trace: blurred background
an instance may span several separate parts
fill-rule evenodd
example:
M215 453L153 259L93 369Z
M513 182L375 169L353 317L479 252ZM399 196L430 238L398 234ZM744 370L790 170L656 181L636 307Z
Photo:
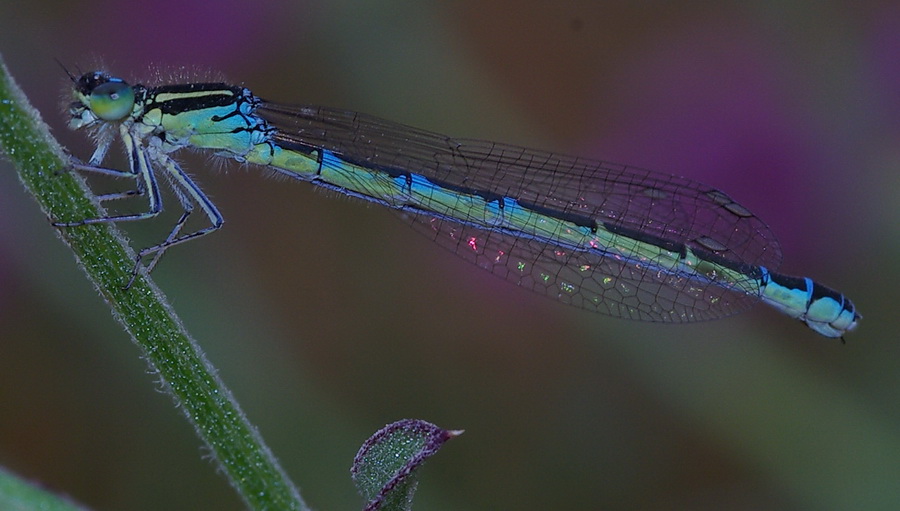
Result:
M356 110L456 136L487 138L620 162L687 176L724 190L769 223L784 247L783 273L811 276L853 298L864 318L843 346L763 306L727 320L683 326L637 323L583 312L516 288L438 248L387 211L351 201L192 152L181 157L227 218L222 232L171 251L153 275L311 505L320 510L358 509L361 505L349 478L349 465L361 442L385 423L412 416L466 431L426 465L415 507L429 510L647 509L894 510L900 508L900 321L891 309L900 299L900 6L895 2L641 2L461 0L146 2L1 1L0 50L10 70L66 148L85 159L93 149L85 134L68 132L60 107L70 84L54 58L73 70L105 69L135 81L227 79L278 102L321 104ZM242 509L242 504L205 456L195 435L74 262L5 160L0 163L0 465L97 509ZM127 228L137 245L164 237L170 225L164 222Z

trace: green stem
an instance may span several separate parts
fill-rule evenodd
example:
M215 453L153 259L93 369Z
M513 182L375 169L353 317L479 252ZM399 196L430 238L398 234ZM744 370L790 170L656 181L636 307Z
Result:
M0 509L7 511L31 511L35 510L48 511L87 511L87 509L65 498L56 495L38 485L29 482L0 467Z
M114 226L107 224L58 229L58 234L74 253L78 262L112 310L113 314L143 352L143 356L207 445L231 483L252 510L308 510L294 486L283 471L197 344L189 335L159 289L147 277L139 276L128 290L122 288L131 276L135 260L133 252ZM17 167L21 181L34 196L48 217L55 220L68 221L98 216L102 213L79 177L65 170L69 159L8 73L5 64L0 58L0 148Z

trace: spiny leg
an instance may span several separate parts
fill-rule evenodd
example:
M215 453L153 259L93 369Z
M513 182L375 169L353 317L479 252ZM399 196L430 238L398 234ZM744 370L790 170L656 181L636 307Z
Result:
M138 197L144 195L144 191L138 189L135 189L122 192L117 192L101 195L96 197L97 200L102 203L104 202L118 200L127 198Z
M158 263L166 248L173 244L188 218L193 211L193 207L187 204L184 211L164 242L156 246L143 249L138 253L130 278L123 289L129 289L133 284L139 273L142 259L147 255L153 254L152 260L145 266L145 270L148 274L151 273Z
M136 179L141 176L135 174L130 171L87 165L76 161L58 173L60 174L74 170L81 172L86 172L109 176L116 178L128 178L136 181L135 189L119 192L113 192L96 196L96 200L101 203L116 200L143 196L146 192L143 185L143 181ZM65 226L60 223L53 223L57 226Z
M154 269L165 252L170 247L208 234L220 228L223 224L224 220L221 214L212 202L174 160L165 153L154 148L150 148L151 157L159 166L167 171L172 186L182 205L184 211L165 240L161 243L140 250L136 258L132 277L126 285L126 289L132 285L138 274L143 260L147 256L153 254L152 258L145 268L148 273ZM185 234L180 234L183 228L192 212L194 203L198 204L210 221L210 225L201 229Z
M158 186L147 152L129 132L123 132L122 137L129 160L129 170L125 171L100 167L94 163L96 156L92 158L90 165L74 164L73 169L98 173L115 177L129 177L137 180L137 187L134 191L113 194L109 194L98 197L100 201L116 199L131 195L142 195L146 191L148 196L149 206L147 211L132 214L112 215L85 219L69 222L52 222L55 227L75 227L85 225L101 223L113 223L121 221L135 221L151 218L159 214L162 210L162 203Z
M122 170L83 164L76 161L67 168L81 172L87 172L119 178L130 178L136 181L136 189L119 192L114 192L102 195L96 197L97 201L102 202L117 200L125 198L130 198L142 196L146 193L143 181L136 178L141 177L130 170Z

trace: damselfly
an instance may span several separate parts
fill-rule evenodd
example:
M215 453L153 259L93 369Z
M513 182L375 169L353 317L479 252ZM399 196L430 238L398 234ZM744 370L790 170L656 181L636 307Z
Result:
M392 209L441 246L504 279L567 304L613 316L656 322L690 322L724 317L743 310L760 300L799 320L826 337L838 337L855 328L860 317L849 298L810 279L775 274L782 252L771 230L751 212L720 191L688 179L627 166L479 140L453 138L353 112L314 106L284 106L260 99L246 88L219 83L197 83L156 86L132 85L98 70L73 79L75 100L69 108L71 129L93 128L98 146L87 164L77 168L135 180L135 190L101 196L100 201L143 194L150 204L145 212L57 222L58 226L71 227L94 223L149 219L163 209L157 174L166 176L184 210L167 239L138 253L135 275L147 255L151 269L165 249L220 229L224 220L216 207L171 155L182 148L206 149L241 162L265 166L280 173ZM122 140L129 163L127 171L99 167L116 137ZM181 232L196 205L208 217L209 226L190 232Z

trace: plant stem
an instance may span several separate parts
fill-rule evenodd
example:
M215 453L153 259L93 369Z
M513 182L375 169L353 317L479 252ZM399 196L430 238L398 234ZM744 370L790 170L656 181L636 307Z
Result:
M45 489L18 476L0 467L0 509L7 511L25 511L30 510L53 511L87 511L87 509L65 497L58 496Z
M141 349L153 372L193 425L228 478L251 510L304 510L308 508L254 427L248 420L197 344L189 335L159 289L145 275L140 275L126 291L123 286L131 277L136 256L117 229L109 223L58 229L59 236L73 251L79 264L112 310L113 314ZM14 82L0 58L0 148L17 167L20 179L50 219L68 221L100 216L102 212L79 176L66 171L69 162L63 150L50 135L49 129Z

